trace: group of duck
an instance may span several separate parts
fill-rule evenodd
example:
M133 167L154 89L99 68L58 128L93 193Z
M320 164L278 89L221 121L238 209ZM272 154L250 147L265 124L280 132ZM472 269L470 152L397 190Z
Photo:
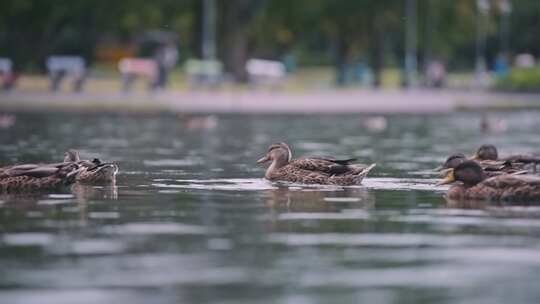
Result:
M532 174L537 174L537 166L540 162L540 155L514 155L499 159L497 148L492 145L483 145L478 150L476 154L470 158L461 153L454 154L448 157L444 164L437 169L443 178L437 185L455 183L448 191L447 197L456 200L540 200L540 177ZM367 165L351 164L357 159L337 159L326 157L320 157L293 159L291 150L286 143L278 143L270 146L266 155L257 161L260 163L272 162L265 172L265 178L271 181L280 181L309 184L325 184L347 186L360 184L362 180L376 164Z
M497 150L493 145L482 145L473 157L468 158L462 153L453 154L437 169L443 178L437 185L455 183L448 191L447 198L459 200L540 200L540 177L535 175L540 161L540 155L514 155L500 159ZM63 162L50 164L22 164L0 168L0 193L52 190L75 183L92 184L114 183L119 167L113 163L105 163L97 159L82 161L77 150L70 150L65 153ZM273 182L286 182L302 184L315 184L344 186L359 185L375 165L354 164L355 158L341 159L330 157L310 157L293 159L290 147L284 143L277 143L270 146L265 156L258 160L259 164L270 162L264 177Z
M0 167L0 193L14 193L44 191L50 191L69 186L74 183L89 184L108 184L115 183L115 178L118 171L118 166L113 163L106 163L96 158L92 160L82 160L77 150L68 150L64 155L64 162L55 163L21 164L3 167Z

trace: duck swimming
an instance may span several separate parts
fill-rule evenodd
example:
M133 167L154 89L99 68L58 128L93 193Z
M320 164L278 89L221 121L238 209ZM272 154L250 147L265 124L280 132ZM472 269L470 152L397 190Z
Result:
M80 183L93 184L111 183L115 181L115 177L118 171L118 166L113 163L104 163L96 158L91 161L87 160L81 160L78 150L69 149L64 155L64 162L73 162L79 165L81 168L80 172L76 175L76 181Z
M536 167L540 162L540 156L536 155L518 154L507 156L499 159L498 150L494 145L489 144L485 144L480 147L472 158L473 160L484 161L502 161L512 165L516 169L522 170L527 168L531 170L536 173L537 169Z
M540 155L534 154L528 155L530 154L518 154L507 156L499 159L497 148L493 145L487 144L481 146L476 153L471 159L478 160L493 160L504 161L517 162L526 164L533 163L540 163Z
M24 164L11 166L0 168L0 193L26 192L53 190L58 189L71 184L75 182L77 174L81 171L81 167L75 163L69 162L68 163L52 164Z
M504 174L523 174L527 173L523 164L510 162L511 161L484 160L475 160L482 168L487 176L490 177L496 176ZM460 164L468 160L466 156L462 153L456 153L449 156L443 164L435 170L442 172L442 176L446 176L449 170L455 168Z
M287 144L283 143L271 144L266 155L257 161L259 164L271 161L271 165L266 169L265 178L271 181L280 181L307 184L322 184L346 186L360 184L363 179L376 164L367 166L349 163L357 159L345 159L341 160L330 158L302 158L293 160L291 150Z
M474 161L467 160L449 171L448 174L438 185L448 184L457 181L462 182L451 187L448 191L448 198L456 200L489 200L493 201L532 200L540 200L540 177L529 175L520 175L506 174L489 178L479 164Z

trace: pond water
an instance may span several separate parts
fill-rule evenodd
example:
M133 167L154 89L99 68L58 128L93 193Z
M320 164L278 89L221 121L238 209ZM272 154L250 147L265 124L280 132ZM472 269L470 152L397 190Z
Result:
M485 204L448 202L442 197L446 188L433 186L437 176L430 171L451 153L459 151L471 154L482 142L498 145L500 154L540 150L540 113L536 112L491 113L489 119L500 120L506 131L496 134L482 134L479 129L481 113L371 117L358 115L293 116L219 115L197 124L172 115L132 116L128 115L18 114L14 126L0 131L0 164L43 161L59 161L67 148L79 149L83 157L118 162L120 170L115 187L76 187L56 194L0 196L0 303L251 303L510 303L539 302L540 290L540 205ZM295 155L355 156L363 163L378 163L363 185L349 188L271 184L261 178L265 169L254 163L276 140L288 142Z

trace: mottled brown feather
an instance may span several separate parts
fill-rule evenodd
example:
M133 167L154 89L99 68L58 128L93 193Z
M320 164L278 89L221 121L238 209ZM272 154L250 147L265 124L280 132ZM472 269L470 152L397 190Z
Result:
M502 200L506 201L509 200L540 200L540 178L532 175L500 175L502 176L491 177L471 187L466 187L461 184L452 186L449 190L448 195L449 199L456 199L491 200L495 201Z
M20 192L46 190L58 189L59 187L66 186L74 182L76 174L79 170L79 166L73 163L67 163L62 165L21 165L10 167L6 167L2 168L4 173L0 179L0 191L3 193Z
M347 186L360 184L362 180L375 165L367 167L350 165L346 166L339 165L339 169L335 170L337 165L327 161L315 159L299 159L293 161L287 165L272 171L267 175L268 179L272 181L282 181L306 184L323 184Z

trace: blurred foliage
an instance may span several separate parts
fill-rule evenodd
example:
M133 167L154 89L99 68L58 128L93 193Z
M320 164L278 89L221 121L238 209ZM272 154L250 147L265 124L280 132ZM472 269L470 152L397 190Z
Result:
M217 0L218 54L229 72L239 79L244 78L242 65L249 56L280 60L285 56L294 57L299 65L335 65L338 81L346 66L360 62L367 64L374 71L376 83L383 66L399 67L403 65L405 26L405 0ZM0 5L0 55L12 58L20 70L35 70L43 67L44 59L51 54L80 54L92 63L99 45L113 45L133 48L141 34L150 30L171 31L177 35L181 58L200 55L200 48L202 0L163 0L155 1L133 0L112 1L108 0L1 0ZM470 69L474 63L477 27L479 18L475 0L417 0L418 27L417 31L419 64L420 69L431 59L441 59L451 69ZM540 27L532 26L540 21L540 0L520 0L514 1L510 22L509 48L510 53L529 52L540 55ZM487 43L486 56L491 62L501 50L501 0L490 0L492 8L486 17Z
M195 1L161 0L157 3L141 0L108 1L104 0L57 0L53 1L41 0L2 0L0 4L0 55L12 58L20 69L36 69L42 67L45 58L51 54L79 54L92 61L97 44L110 40L116 42L129 42L148 29L157 29L175 31L179 36L190 37L193 14L192 6Z
M498 79L495 83L495 88L499 90L508 91L540 92L540 66L537 66L533 68L517 68L513 69L505 76Z

